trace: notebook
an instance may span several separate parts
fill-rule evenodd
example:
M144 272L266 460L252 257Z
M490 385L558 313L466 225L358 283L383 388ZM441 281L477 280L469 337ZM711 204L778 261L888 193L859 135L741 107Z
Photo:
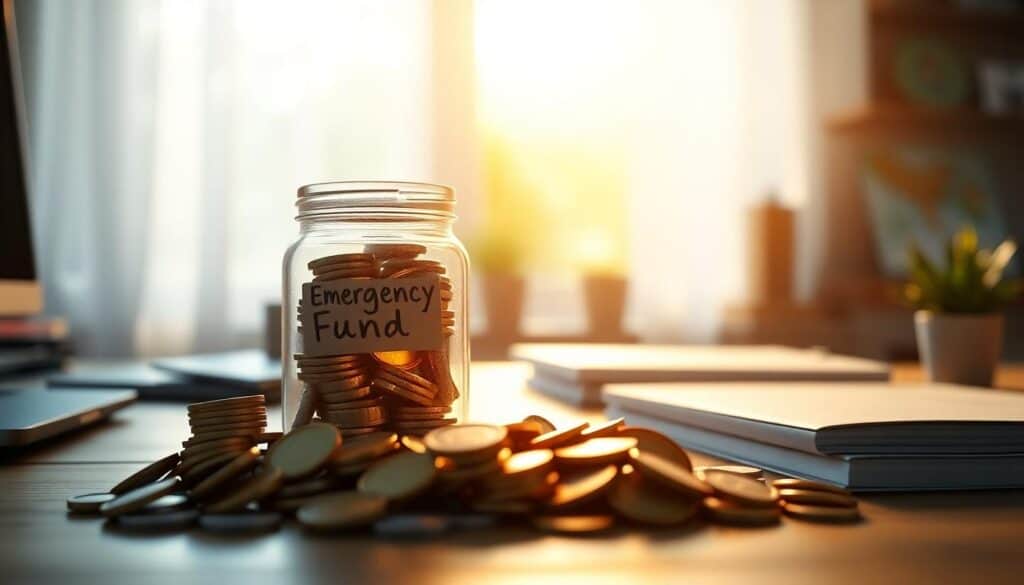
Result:
M855 489L952 489L1024 486L1024 393L938 384L800 383L637 384L608 385L604 391L609 416L625 416L632 424L653 426L692 448L787 474L827 480Z
M602 386L612 383L653 382L738 381L795 381L804 380L827 381L888 381L889 369L887 364L865 359L833 354L823 350L798 349L781 346L716 346L605 344L516 344L510 350L511 357L532 363L534 373L529 385L537 390L564 401L584 406L601 405Z

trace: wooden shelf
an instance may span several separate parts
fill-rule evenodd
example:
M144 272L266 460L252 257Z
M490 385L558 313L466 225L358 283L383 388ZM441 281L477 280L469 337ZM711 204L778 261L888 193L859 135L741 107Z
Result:
M1004 115L993 115L970 109L938 109L916 108L904 106L880 106L876 105L832 117L827 122L827 129L836 132L888 131L913 131L939 133L975 134L987 138L998 138L1018 140L1024 131L1024 116Z

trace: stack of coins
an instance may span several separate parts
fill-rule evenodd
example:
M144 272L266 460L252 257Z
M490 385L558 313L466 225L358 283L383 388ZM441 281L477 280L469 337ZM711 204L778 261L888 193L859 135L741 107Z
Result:
M180 460L176 473L188 484L198 482L227 462L256 445L265 429L267 422L267 413L263 394L191 404L187 407L191 437L182 443L183 449L179 454Z
M744 466L720 466L694 471L687 452L655 430L626 426L621 419L591 427L585 423L561 428L536 415L504 425L477 424L436 426L422 437L379 430L348 438L335 422L311 422L279 437L258 433L262 399L251 397L190 406L190 421L196 434L188 441L232 429L209 430L211 413L245 422L219 423L238 431L227 444L220 435L193 444L140 470L111 489L111 493L87 494L67 500L71 514L102 514L124 530L180 530L196 524L209 531L260 532L277 529L290 514L310 531L337 531L373 527L375 534L435 536L453 527L487 526L498 522L526 521L540 531L576 534L605 531L622 522L637 526L671 527L709 522L743 526L778 524L783 516L818 522L853 522L861 518L856 498L838 487L802 479L762 480L758 469ZM271 445L265 453L255 446L262 441ZM207 452L191 449L205 443Z
M294 355L300 380L305 384L298 408L291 422L292 428L318 420L336 425L347 438L387 430L421 436L433 429L454 424L458 421L452 414L452 404L461 396L451 374L447 342L454 333L455 313L449 309L454 294L452 282L441 262L420 258L428 250L419 244L369 244L363 252L331 255L308 262L314 281L321 282L344 278L409 278L437 274L440 282L441 324L445 337L445 348L440 351L397 350L348 355L320 356ZM301 320L302 308L301 300L297 309Z

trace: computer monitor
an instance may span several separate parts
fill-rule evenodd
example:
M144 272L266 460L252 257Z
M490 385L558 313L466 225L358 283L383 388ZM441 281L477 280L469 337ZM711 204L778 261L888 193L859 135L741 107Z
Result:
M2 0L3 25L0 29L0 316L33 314L42 311L42 289L38 281L33 250L28 203L26 140L27 131L16 39L13 0Z

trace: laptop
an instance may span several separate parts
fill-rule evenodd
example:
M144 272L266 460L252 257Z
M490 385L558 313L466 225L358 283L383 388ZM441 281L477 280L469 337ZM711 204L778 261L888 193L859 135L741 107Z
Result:
M37 277L31 234L25 150L25 125L14 28L13 4L5 1L2 5L3 25L0 29L0 251L0 317L36 315L42 311L42 289ZM0 390L0 446L18 446L38 441L103 420L113 412L131 403L137 397L133 390L94 389L67 391L34 389L30 390ZM0 359L0 365L9 366L8 362L27 356L8 354L6 360Z

